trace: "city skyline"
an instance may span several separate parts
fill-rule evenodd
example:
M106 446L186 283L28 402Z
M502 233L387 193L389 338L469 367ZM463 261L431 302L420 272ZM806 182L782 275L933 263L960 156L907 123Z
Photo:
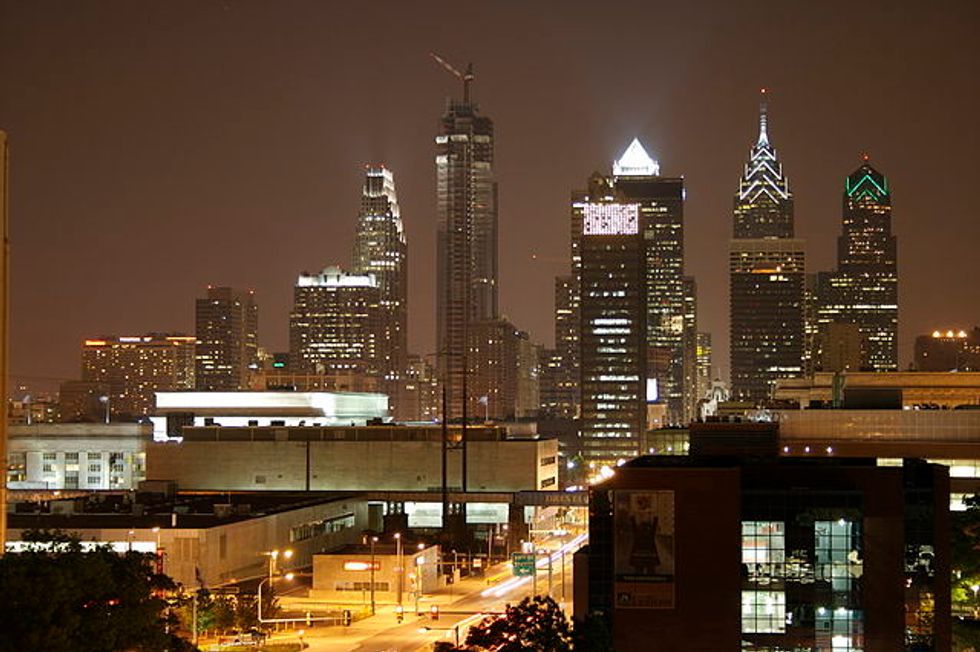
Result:
M292 283L299 272L346 260L353 241L363 164L383 163L396 174L411 252L409 351L434 353L435 174L431 143L445 98L458 94L458 85L427 58L428 50L439 51L455 62L476 61L475 99L494 120L498 139L494 168L500 187L500 312L544 345L551 346L553 277L567 273L567 198L585 170L602 169L636 136L671 174L683 175L689 195L685 211L687 273L699 279L699 329L713 334L716 373L727 367L726 251L733 169L744 162L745 125L754 112L758 87L769 86L779 118L780 157L792 172L799 236L807 241L808 270L833 269L843 181L867 150L896 190L894 234L901 240L899 368L911 361L913 337L949 325L968 328L979 321L980 290L967 284L970 245L979 235L967 188L978 131L966 116L977 113L977 90L968 83L970 6L948 14L906 10L878 16L883 29L865 42L808 50L799 26L762 14L762 24L785 29L774 37L786 61L761 61L751 73L736 70L725 52L739 46L720 29L731 16L720 8L710 28L723 39L713 48L682 41L693 29L642 47L626 39L627 51L654 58L675 44L681 69L651 84L616 90L621 73L606 73L602 55L582 73L560 59L570 51L549 35L557 51L530 59L537 46L518 39L513 53L487 50L508 21L490 16L488 34L469 41L419 30L409 41L394 40L356 65L329 58L346 40L334 30L325 45L296 25L296 44L271 36L262 58L243 46L269 12L251 4L193 10L185 23L167 22L168 11L115 11L110 18L93 8L71 8L54 16L27 6L8 9L28 27L43 20L52 33L40 37L37 28L8 39L15 21L4 21L0 69L11 82L0 98L0 126L8 132L11 147L12 315L12 378L76 378L79 341L105 332L194 331L191 301L208 284L253 288L263 309L262 346L285 351ZM403 94L398 111L370 109L353 118L360 101L327 112L331 100L362 89L367 98ZM177 85L149 104L132 92L148 71ZM254 95L240 95L247 65L218 70L232 51L245 62L262 62ZM861 54L861 71L876 80L860 88L832 74ZM847 34L819 9L798 10L827 36ZM904 40L921 18L943 25L906 48ZM220 21L231 28L217 45L204 43L202 28ZM546 24L544 11L526 10L529 25L515 31L526 36ZM362 70L394 52L398 54L368 86ZM140 51L144 58L108 65L103 54ZM929 80L903 87L910 69L929 68ZM921 172L930 160L954 171L939 179ZM84 56L68 62L80 35L92 43ZM612 38L614 21L598 21L595 37ZM122 80L127 96L119 103L108 86ZM270 65L296 66L300 68L281 80ZM548 113L559 99L569 105L568 117ZM570 17L554 17L573 31L586 29ZM686 10L672 9L666 20L682 23ZM215 83L231 88L226 97L207 92ZM790 73L793 65L806 65L806 82ZM164 63L164 53L176 42L175 61ZM191 61L203 53L208 64L194 70ZM187 108L188 95L200 98L201 109ZM284 26L300 19L271 14ZM242 154L263 147L257 162ZM301 58L316 46L316 62ZM855 22L876 8L860 8ZM169 254L146 264L156 250ZM202 240L221 246L195 249Z

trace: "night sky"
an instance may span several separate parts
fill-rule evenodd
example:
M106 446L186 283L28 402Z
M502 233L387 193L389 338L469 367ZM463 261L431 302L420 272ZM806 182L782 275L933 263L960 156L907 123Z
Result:
M79 340L91 335L193 330L193 303L209 283L255 288L260 308L260 343L270 350L285 350L294 277L336 262L348 267L364 164L381 161L393 169L410 245L410 342L414 353L434 350L434 136L447 96L459 93L458 83L427 56L432 50L457 63L476 62L475 96L496 127L502 313L549 346L553 337L553 276L567 271L569 194L639 136L666 174L686 177L686 269L699 280L699 326L714 336L716 370L727 375L727 253L733 193L757 129L758 89L770 88L770 134L795 192L797 236L806 238L809 272L833 267L844 177L859 165L862 151L890 178L899 248L901 360L909 363L913 336L937 327L968 327L980 323L978 176L980 141L980 2L463 2L39 2L0 0L0 128L8 132L11 146L12 322L11 374L20 381L79 377Z

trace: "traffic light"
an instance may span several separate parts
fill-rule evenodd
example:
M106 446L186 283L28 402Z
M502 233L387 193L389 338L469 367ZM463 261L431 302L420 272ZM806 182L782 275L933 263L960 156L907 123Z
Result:
M342 617L342 622L344 626L350 626L352 621L352 614L350 610L344 610Z
M430 615L432 620L439 620L439 609L438 605L432 605L430 608Z
M396 605L396 612L397 622L402 624L404 616L404 607L401 605Z

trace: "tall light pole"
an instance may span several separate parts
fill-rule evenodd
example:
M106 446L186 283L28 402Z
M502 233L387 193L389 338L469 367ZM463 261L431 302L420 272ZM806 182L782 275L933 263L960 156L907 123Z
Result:
M372 536L370 540L370 552L371 556L370 569L370 592L371 612L372 616L376 614L375 587L375 545L379 539L375 536Z
M108 425L110 422L110 397L107 395L99 396L99 401L103 403L105 407L104 412L104 422Z
M395 533L394 536L396 543L396 560L397 566L396 570L397 576L397 604L400 608L402 605L403 582L404 572L404 568L402 554L403 550L402 546L401 533Z
M0 273L3 277L0 281L0 352L0 396L5 407L8 387L9 317L9 251L10 247L8 211L8 160L7 137L5 132L0 131L0 226L2 241L0 245ZM7 494L6 489L7 477L6 468L7 452L7 419L5 411L0 422L0 460L3 464L3 472L0 476L0 557L5 553L7 517L6 510Z

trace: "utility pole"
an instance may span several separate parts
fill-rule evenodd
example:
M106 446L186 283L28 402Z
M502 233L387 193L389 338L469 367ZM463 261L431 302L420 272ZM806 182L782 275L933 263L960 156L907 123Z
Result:
M372 616L376 614L375 587L375 545L378 539L376 536L372 536L370 540L371 561L370 570L370 592L371 612Z

